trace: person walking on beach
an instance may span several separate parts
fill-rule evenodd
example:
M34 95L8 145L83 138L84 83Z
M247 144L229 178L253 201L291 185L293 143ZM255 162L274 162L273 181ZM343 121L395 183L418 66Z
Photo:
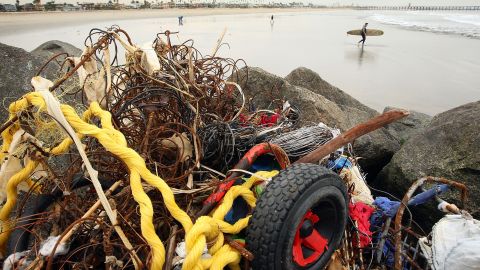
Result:
M274 20L274 15L271 15L271 22L270 20L271 24L273 24Z
M179 16L178 18L179 22L179 25L183 25L183 16Z
M357 44L360 44L358 43L362 42L362 46L363 48L366 38L366 36L368 23L365 23L361 30L362 41L361 39Z

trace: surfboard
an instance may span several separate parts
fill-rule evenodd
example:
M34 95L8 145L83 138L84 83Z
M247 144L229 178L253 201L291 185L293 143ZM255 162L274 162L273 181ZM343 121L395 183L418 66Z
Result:
M367 29L366 35L369 36L380 36L384 34L385 33L381 30L373 29ZM357 30L351 30L347 32L347 34L352 35L361 35L361 29Z

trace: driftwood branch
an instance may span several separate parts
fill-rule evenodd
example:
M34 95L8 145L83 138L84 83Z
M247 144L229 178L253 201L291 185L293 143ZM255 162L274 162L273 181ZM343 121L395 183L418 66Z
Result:
M295 162L296 163L316 163L324 158L333 152L337 149L347 144L352 142L358 138L366 134L376 130L388 124L396 121L409 115L409 112L405 110L391 110L371 119L366 122L360 124L350 129L344 133L326 143L325 145L321 146L314 151Z

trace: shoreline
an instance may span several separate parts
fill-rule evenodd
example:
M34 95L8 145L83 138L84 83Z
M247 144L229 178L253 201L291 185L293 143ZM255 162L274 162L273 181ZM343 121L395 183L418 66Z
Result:
M380 111L387 105L408 108L428 114L435 114L480 98L478 71L480 67L479 40L457 35L443 34L400 27L379 22L361 12L336 9L188 9L142 10L58 12L0 15L0 42L29 51L50 40L61 40L82 49L90 29L97 27L104 28L116 24L127 30L135 40L148 41L167 28L182 32L175 36L175 42L182 42L188 39L194 39L196 48L203 52L209 52L217 41L220 33L228 26L228 31L224 41L231 46L225 47L223 53L234 59L243 59L251 66L260 67L282 77L298 67L306 67L322 75L324 79L353 96L368 106ZM386 35L368 38L364 50L357 47L358 37L346 35L346 31L357 28L369 19L372 29L382 29ZM9 27L1 21L19 21L22 26ZM186 25L179 27L176 16L186 16ZM275 15L275 26L269 23L271 13Z
M186 17L216 15L232 15L253 14L307 12L330 11L335 10L331 8L201 8L189 9L173 8L171 9L136 9L114 10L75 11L68 12L58 11L53 11L6 13L0 15L0 36L16 33L28 29L32 31L43 28L61 25L62 26L77 25L85 23L96 23L104 21L158 18L168 18L180 16Z

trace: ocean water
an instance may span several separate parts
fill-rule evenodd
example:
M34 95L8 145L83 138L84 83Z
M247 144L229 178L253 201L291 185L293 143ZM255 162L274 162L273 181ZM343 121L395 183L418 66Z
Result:
M301 66L309 68L319 74L322 78L346 92L365 104L379 111L388 106L392 106L415 110L433 115L466 103L480 100L480 39L479 12L408 12L337 10L287 13L275 13L275 24L270 24L270 14L217 15L213 16L184 16L184 25L179 27L177 17L155 17L124 20L108 20L92 23L72 15L73 24L64 25L60 24L50 27L26 27L4 35L0 24L0 42L31 50L46 41L56 39L82 47L91 27L103 28L116 24L126 30L137 44L153 41L157 33L167 30L180 32L172 36L172 41L177 44L193 38L195 47L205 54L210 54L219 36L226 27L227 33L223 41L228 44L221 47L218 56L244 59L249 66L255 66L282 77ZM364 22L369 22L369 28L383 30L385 35L377 37L368 37L364 47L358 46L359 36L350 36L345 33L349 30L361 28Z
M399 26L407 29L433 32L438 33L461 35L472 38L480 39L480 12L467 11L463 12L454 11L450 12L440 11L436 12L426 11L407 11L397 12L390 12L374 13L366 18L372 20L382 23Z

